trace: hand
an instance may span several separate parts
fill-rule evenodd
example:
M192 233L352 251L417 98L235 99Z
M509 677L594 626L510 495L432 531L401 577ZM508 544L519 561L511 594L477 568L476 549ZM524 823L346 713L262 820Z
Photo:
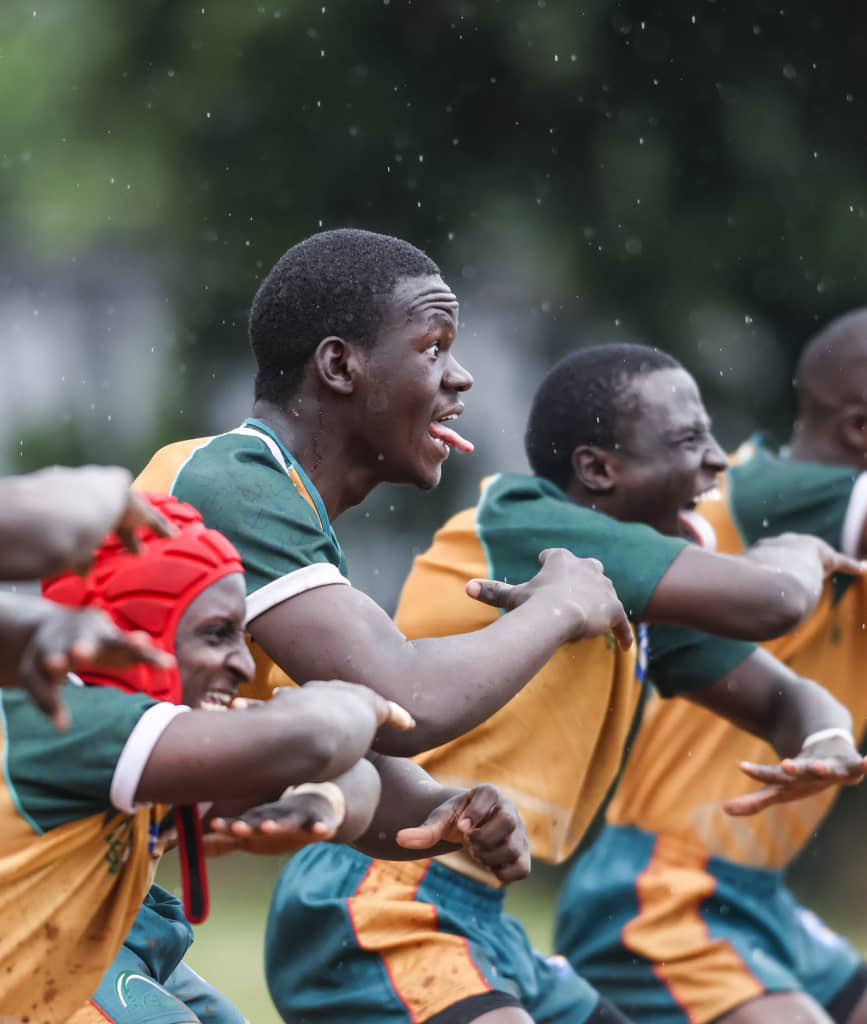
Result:
M141 552L141 543L135 532L137 528L145 528L162 537L168 537L177 534L178 528L163 516L156 508L134 491L129 490L126 505L120 517L114 526L114 531L124 545L129 551L137 554Z
M554 602L553 614L563 614L564 608L577 623L571 631L568 640L588 639L612 631L622 651L629 649L633 642L633 634L625 611L610 580L605 576L602 564L596 559L579 559L566 549L552 548L541 551L539 558L542 568L530 581L513 586L499 581L474 579L467 584L466 591L468 595L484 603L508 610L516 608L535 595L544 595Z
M303 690L308 691L328 688L329 696L343 693L354 699L366 699L373 704L378 726L389 725L401 731L407 731L415 727L415 721L406 709L395 702L384 698L368 687L358 684L337 680L324 681L315 679L305 684Z
M74 610L56 605L51 607L34 631L22 655L18 673L20 685L29 692L36 705L51 718L59 729L67 729L69 724L68 712L59 697L57 686L63 682L69 672L87 666L129 666L140 662L162 668L171 668L175 662L170 654L153 646L149 635L143 631L123 632L103 612L96 610Z
M335 806L323 795L311 791L289 795L279 800L252 808L233 818L216 816L209 824L214 834L209 855L220 855L233 849L238 849L258 854L283 854L293 852L313 842L326 840L334 836L341 823Z
M765 784L761 790L728 801L723 805L725 812L733 816L746 816L754 814L774 804L788 802L811 796L831 786L851 786L859 784L867 774L867 760L846 740L837 737L805 747L795 758L786 758L776 766L741 762L740 769L750 777Z
M820 564L825 578L837 573L841 573L852 576L860 576L865 570L865 563L841 553L822 539L816 536L787 532L775 537L765 538L755 543L747 552L753 558L759 561L784 567L789 555L793 548L802 552L812 550Z
M428 850L443 842L463 845L472 858L489 870L502 882L510 882L522 879L529 874L531 865L529 842L524 824L515 806L492 785L482 784L468 791L455 795L433 810L421 825L400 830L396 837L397 844L408 849Z

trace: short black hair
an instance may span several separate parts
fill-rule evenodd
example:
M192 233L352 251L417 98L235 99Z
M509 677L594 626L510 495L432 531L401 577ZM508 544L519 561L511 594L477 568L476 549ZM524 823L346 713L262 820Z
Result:
M285 252L262 282L253 301L249 321L249 340L258 366L254 397L282 403L299 389L306 364L323 338L334 335L363 346L373 345L383 318L385 302L401 278L439 274L439 267L414 245L394 237L358 229L338 229L320 232L295 245Z
M612 450L618 442L618 414L624 411L621 407L623 398L634 378L660 370L680 367L680 363L671 356L655 348L634 344L618 343L585 347L568 354L549 370L534 396L525 435L525 448L533 473L565 489L573 475L571 457L575 448L586 444Z

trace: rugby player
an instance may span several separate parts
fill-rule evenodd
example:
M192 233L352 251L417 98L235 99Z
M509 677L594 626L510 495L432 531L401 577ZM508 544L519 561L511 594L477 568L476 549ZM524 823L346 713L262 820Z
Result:
M246 569L248 626L257 660L257 696L265 696L274 685L333 677L364 683L405 707L417 724L410 734L385 730L376 747L387 754L415 753L457 736L484 720L517 692L563 642L613 631L621 645L631 645L632 635L620 602L596 560L579 561L565 551L549 552L539 573L513 589L500 583L469 583L472 594L514 609L484 630L457 637L409 642L380 607L349 583L347 565L331 522L384 481L434 488L450 450L472 448L453 428L473 379L452 354L458 325L458 303L431 259L406 241L365 231L345 229L319 233L287 250L262 283L251 306L249 333L257 368L253 416L241 426L217 437L176 443L158 452L136 481L143 490L172 493L200 510L206 523L226 535L240 551Z
M653 1024L799 1022L807 1024L865 1024L867 1020L867 971L860 955L793 898L782 873L816 832L839 792L832 788L796 805L778 804L756 818L731 818L722 813L722 802L747 791L748 782L736 767L740 761L766 763L774 756L768 745L689 703L653 701L608 814L606 831L576 867L565 890L559 917L558 950L568 954L578 970L636 1020ZM867 311L859 310L832 322L806 345L797 368L798 415L789 445L777 453L767 438L758 435L740 447L724 477L723 501L703 502L699 509L714 527L718 550L736 554L761 538L791 529L816 534L843 552L862 559L866 553L867 476ZM864 670L867 659L867 581L846 577L828 581L818 611L796 631L766 646L790 668L825 685L852 713L857 741L863 738L867 704Z
M58 466L24 475L0 478L0 579L7 581L31 580L67 569L81 569L87 566L96 545L113 529L135 551L135 528L144 525L161 534L170 531L170 527L154 508L130 490L131 476L128 470L118 467L87 466L75 469ZM100 612L72 612L30 595L0 594L0 686L25 688L42 711L51 716L58 729L68 726L68 716L56 688L81 661L132 664L138 661L159 665L165 663L165 654L154 649L144 634L132 635L119 629Z
M73 607L101 608L115 621L145 629L157 647L175 658L170 667L82 667L80 676L88 686L67 684L64 695L73 715L69 732L59 734L22 694L5 692L0 699L4 761L0 869L5 925L0 942L0 1007L5 1019L35 1023L74 1021L133 1020L144 1005L161 1024L189 1020L192 1005L218 1006L203 1022L241 1021L241 1017L180 963L192 935L177 900L155 887L140 911L165 840L164 825L173 804L190 892L207 901L194 819L185 812L201 801L215 801L214 814L228 802L255 805L278 798L288 784L334 779L360 761L381 724L408 720L397 708L365 687L334 683L287 691L266 706L220 716L205 709L227 707L239 686L253 677L253 662L244 640L244 587L240 556L221 535L205 528L194 509L164 498L161 506L178 529L174 536L139 535L141 554L134 556L113 539L102 548L88 577L60 576L45 587L51 598ZM424 783L402 799L403 822L429 819L406 833L414 844L439 841L456 811L458 839L484 861L489 829L526 864L526 838L509 803L490 786L466 792L437 786L417 768ZM373 814L379 788L362 828L371 826L380 849L382 824ZM102 977L126 939L113 968ZM99 987L92 1004L80 1006Z
M532 682L495 716L468 734L419 758L442 784L464 784L488 776L513 798L526 819L535 856L557 864L572 854L617 772L648 672L666 697L680 693L768 739L788 767L774 799L792 799L815 789L861 779L866 768L846 733L851 723L849 713L819 686L798 677L750 643L694 634L692 628L754 638L785 630L808 613L820 595L824 568L858 573L858 562L835 554L824 541L793 536L754 547L738 558L724 557L660 532L641 521L651 513L668 533L676 531L680 512L711 486L725 465L694 381L675 360L650 348L614 344L577 351L552 369L537 392L527 430L527 452L535 475L504 474L484 482L479 506L454 516L436 535L432 547L415 561L395 618L407 636L453 634L483 628L497 613L463 594L466 577L485 575L520 582L533 574L536 550L556 544L603 562L633 622L681 623L690 629L666 625L647 665L645 643L620 651L604 637L562 647ZM273 996L286 1022L328 1024L350 1019L361 1024L482 1024L577 1024L626 1019L561 959L534 955L520 924L503 914L499 883L462 854L404 866L374 861L342 847L308 847L291 862L276 889L266 941L266 968ZM354 984L353 1000L329 990L328 978L338 965ZM806 739L827 729L834 734L802 751ZM606 929L605 908L598 910L593 928Z

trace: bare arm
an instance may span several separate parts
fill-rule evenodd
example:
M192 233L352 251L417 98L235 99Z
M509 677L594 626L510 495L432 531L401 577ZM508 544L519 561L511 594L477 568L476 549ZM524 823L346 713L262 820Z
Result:
M796 675L766 651L758 650L739 666L710 688L688 695L692 701L726 718L739 727L763 739L773 747L784 761L778 766L753 765L745 762L740 766L751 777L768 784L763 790L729 802L726 809L733 814L751 814L773 803L809 796L831 785L850 785L861 781L865 773L865 763L851 741L843 736L836 736L805 746L805 741L812 735L828 729L840 730L843 734L851 732L852 722L850 712L820 685Z
M680 625L730 638L763 641L786 633L813 612L821 596L824 579L835 571L857 576L861 571L860 563L839 553L818 538L794 534L787 534L760 542L740 556L722 555L691 546L682 551L663 577L645 611L645 620L651 623Z
M338 683L281 690L267 704L242 711L223 714L196 710L177 716L164 730L144 768L136 795L137 801L186 804L212 800L243 800L252 806L276 800L288 785L331 779L349 770L367 752L377 730L391 713L386 701L364 687Z
M115 529L130 550L136 550L133 528L145 525L164 535L174 531L154 508L130 491L131 475L128 470L118 467L86 466L81 468L53 467L29 474L0 480L0 578L8 580L36 579L66 570L86 568L95 549L107 533Z
M268 610L248 625L255 640L293 679L302 684L312 678L334 677L364 684L404 706L418 724L411 733L401 734L385 729L377 741L377 749L392 754L414 754L465 733L499 709L521 689L564 642L589 637L614 629L623 647L631 643L631 633L622 606L597 561L578 559L560 548L546 552L541 571L529 582L515 587L494 583L477 584L467 591L488 603L514 610L482 630L457 636L409 641L386 614L365 594L346 586L325 586L296 596Z

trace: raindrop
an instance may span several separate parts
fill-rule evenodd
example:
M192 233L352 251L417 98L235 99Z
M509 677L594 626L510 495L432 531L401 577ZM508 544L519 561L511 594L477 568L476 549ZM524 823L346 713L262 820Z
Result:
M744 319L745 324L751 324L753 323L753 319L750 315L746 315L745 314Z

